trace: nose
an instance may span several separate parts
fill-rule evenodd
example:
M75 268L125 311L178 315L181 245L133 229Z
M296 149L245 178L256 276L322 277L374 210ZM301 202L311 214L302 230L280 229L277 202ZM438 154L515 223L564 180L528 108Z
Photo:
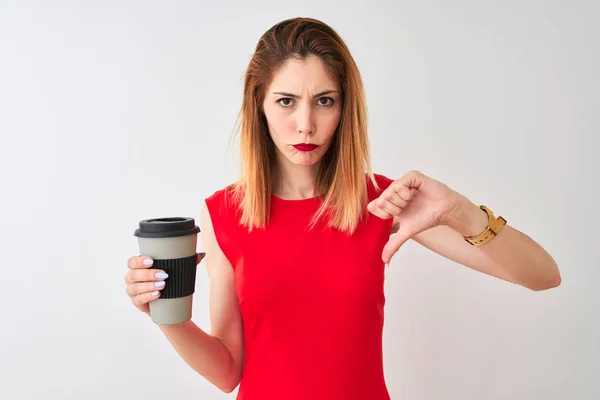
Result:
M297 118L296 122L297 126L297 132L301 134L309 135L315 133L315 128L313 112L312 107L308 106L303 107L298 107L297 112Z

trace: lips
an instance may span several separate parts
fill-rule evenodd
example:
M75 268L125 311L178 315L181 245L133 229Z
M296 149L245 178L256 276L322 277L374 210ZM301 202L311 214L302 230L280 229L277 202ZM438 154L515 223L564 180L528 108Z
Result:
M311 151L319 147L318 145L313 144L301 143L303 144L299 144L293 145L294 148L300 151L304 151L306 152Z

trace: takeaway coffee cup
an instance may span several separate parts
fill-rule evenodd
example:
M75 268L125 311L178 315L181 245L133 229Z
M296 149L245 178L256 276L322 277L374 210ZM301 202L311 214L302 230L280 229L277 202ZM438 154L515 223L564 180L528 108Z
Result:
M139 222L139 228L135 230L134 235L138 241L140 255L150 257L155 261L151 268L163 270L169 275L159 298L149 303L151 318L156 324L177 324L190 320L192 315L192 302L195 284L197 265L197 239L200 228L196 226L193 218L181 217L169 217L143 220Z

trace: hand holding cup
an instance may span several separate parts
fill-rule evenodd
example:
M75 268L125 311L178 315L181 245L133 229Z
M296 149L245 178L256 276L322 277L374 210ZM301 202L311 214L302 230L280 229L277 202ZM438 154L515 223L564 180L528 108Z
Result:
M196 253L197 238L200 230L193 218L172 217L143 220L139 223L139 227L134 233L138 240L140 256L131 257L128 262L129 270L124 278L127 285L126 291L136 307L151 316L154 323L161 324L178 324L190 320L192 315L192 302L195 284L197 266L205 255Z

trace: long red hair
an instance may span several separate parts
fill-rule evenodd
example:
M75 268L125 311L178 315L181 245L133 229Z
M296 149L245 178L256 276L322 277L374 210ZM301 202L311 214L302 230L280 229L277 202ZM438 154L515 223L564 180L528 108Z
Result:
M332 75L338 79L342 93L342 107L341 118L331 144L321 161L314 191L316 196L322 197L322 204L313 218L313 224L326 215L329 225L349 233L354 232L365 212L367 197L365 173L377 188L371 167L367 130L367 122L365 98L361 75L349 50L339 35L325 23L311 18L295 18L282 21L265 32L258 42L245 74L243 99L236 130L240 132L241 179L232 186L242 212L241 223L249 228L264 228L268 224L271 204L273 170L276 162L275 146L269 134L266 118L262 108L267 89L274 75L283 64L292 57L306 59L310 54L319 57Z

